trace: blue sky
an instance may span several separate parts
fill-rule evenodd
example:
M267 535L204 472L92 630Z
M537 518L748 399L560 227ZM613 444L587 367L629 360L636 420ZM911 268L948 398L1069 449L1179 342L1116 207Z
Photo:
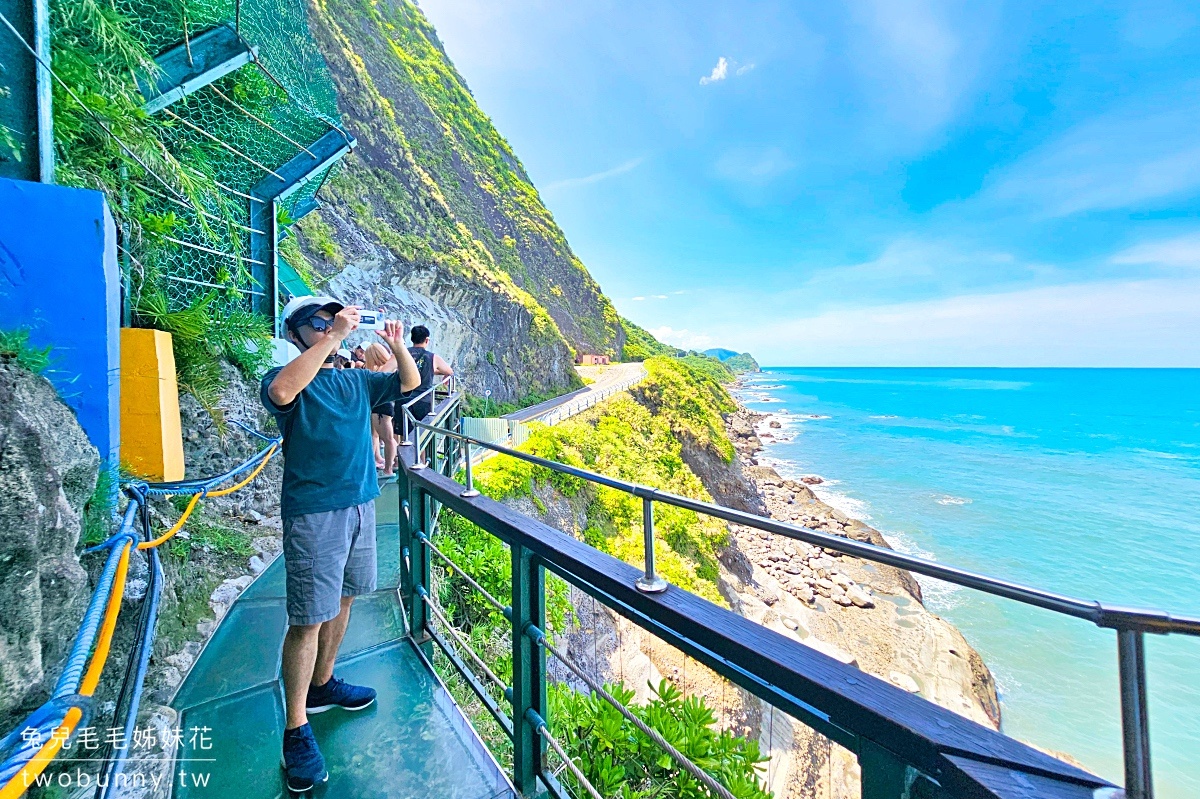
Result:
M563 0L420 0L483 109L512 144L574 248L623 314L678 346L745 348L772 365L1063 365L1200 366L1200 4L1193 2L993 3L878 0L845 3Z

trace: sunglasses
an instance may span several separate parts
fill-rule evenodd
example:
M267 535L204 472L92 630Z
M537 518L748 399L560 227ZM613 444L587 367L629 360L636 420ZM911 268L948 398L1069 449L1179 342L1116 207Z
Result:
M331 319L327 320L317 316L313 316L304 323L312 328L315 332L323 332L332 329L335 321Z

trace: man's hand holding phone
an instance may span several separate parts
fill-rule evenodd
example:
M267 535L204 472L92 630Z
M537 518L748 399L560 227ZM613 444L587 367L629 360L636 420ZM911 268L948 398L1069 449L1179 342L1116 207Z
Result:
M333 337L339 341L344 341L347 336L359 327L360 321L360 312L358 306L349 306L344 308L335 315L333 321L333 325L331 333Z

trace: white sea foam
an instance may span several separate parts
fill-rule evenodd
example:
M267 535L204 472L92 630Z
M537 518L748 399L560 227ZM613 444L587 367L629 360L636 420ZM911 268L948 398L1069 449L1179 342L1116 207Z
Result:
M927 576L913 573L921 588L925 604L936 612L944 612L962 605L967 598L963 587ZM907 533L893 530L879 530L885 539L896 551L926 560L937 561L936 555L922 547Z
M973 499L956 497L947 495L936 499L935 500L937 504L947 506L955 506L971 504Z

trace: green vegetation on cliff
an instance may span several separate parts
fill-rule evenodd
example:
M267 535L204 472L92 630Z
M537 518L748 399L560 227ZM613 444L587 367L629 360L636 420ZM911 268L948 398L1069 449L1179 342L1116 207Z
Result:
M682 441L688 440L729 462L733 451L720 417L736 408L719 383L677 359L659 357L645 362L649 377L636 387L638 399L623 393L588 412L553 427L538 426L522 449L536 455L693 498L711 500L699 479L682 460ZM476 486L497 500L527 497L544 513L550 496L560 497L585 514L587 526L574 532L584 541L632 564L641 564L643 555L640 500L625 493L566 476L523 461L500 457L485 462L476 472ZM723 605L716 583L718 574L717 553L727 540L727 530L719 521L671 506L659 505L656 510L658 568L669 581Z
M687 439L718 452L732 451L719 416L736 408L718 381L675 357L655 357L646 361L648 376L637 388L637 397L623 393L555 427L538 427L522 449L533 454L706 501L711 497L682 458L682 441ZM690 799L708 792L602 698L555 682L549 685L549 717L562 746L603 796ZM582 527L567 531L639 568L643 563L640 499L501 455L483 463L476 471L475 486L494 499L529 503L548 520L580 519ZM763 758L754 738L718 728L716 714L701 696L685 696L667 680L661 680L645 703L634 702L635 691L618 681L605 688L685 755L721 780L737 799L770 799L761 783ZM724 605L718 586L717 551L727 543L728 532L720 521L658 503L656 507L656 554L659 571L671 582ZM510 622L455 573L446 571L440 580L438 596L477 651L505 682L511 678ZM444 510L435 543L493 596L511 596L511 557L502 542L468 521ZM552 639L571 632L573 617L569 590L558 577L547 576L547 623ZM476 706L472 722L506 755L506 739L497 728L490 733L487 712ZM448 665L442 670L456 696L469 703L471 696ZM575 796L584 791L568 771L560 775Z
M328 188L336 204L348 210L353 222L376 238L403 262L416 266L432 264L480 281L523 305L533 315L537 342L543 345L565 340L572 347L616 356L624 336L615 310L573 252L510 147L478 106L444 51L433 28L419 8L408 0L372 4L347 0L315 0L310 7L313 31L339 89L339 106L348 129L359 139L359 149ZM307 255L327 271L339 268L311 224L298 230Z
M629 320L622 317L621 322L626 337L621 360L628 361L643 361L649 358L662 355L671 356L682 354L681 350L658 341L652 334Z
M700 354L720 360L734 375L760 371L759 365L750 353L738 353L732 350L720 348L706 350Z

